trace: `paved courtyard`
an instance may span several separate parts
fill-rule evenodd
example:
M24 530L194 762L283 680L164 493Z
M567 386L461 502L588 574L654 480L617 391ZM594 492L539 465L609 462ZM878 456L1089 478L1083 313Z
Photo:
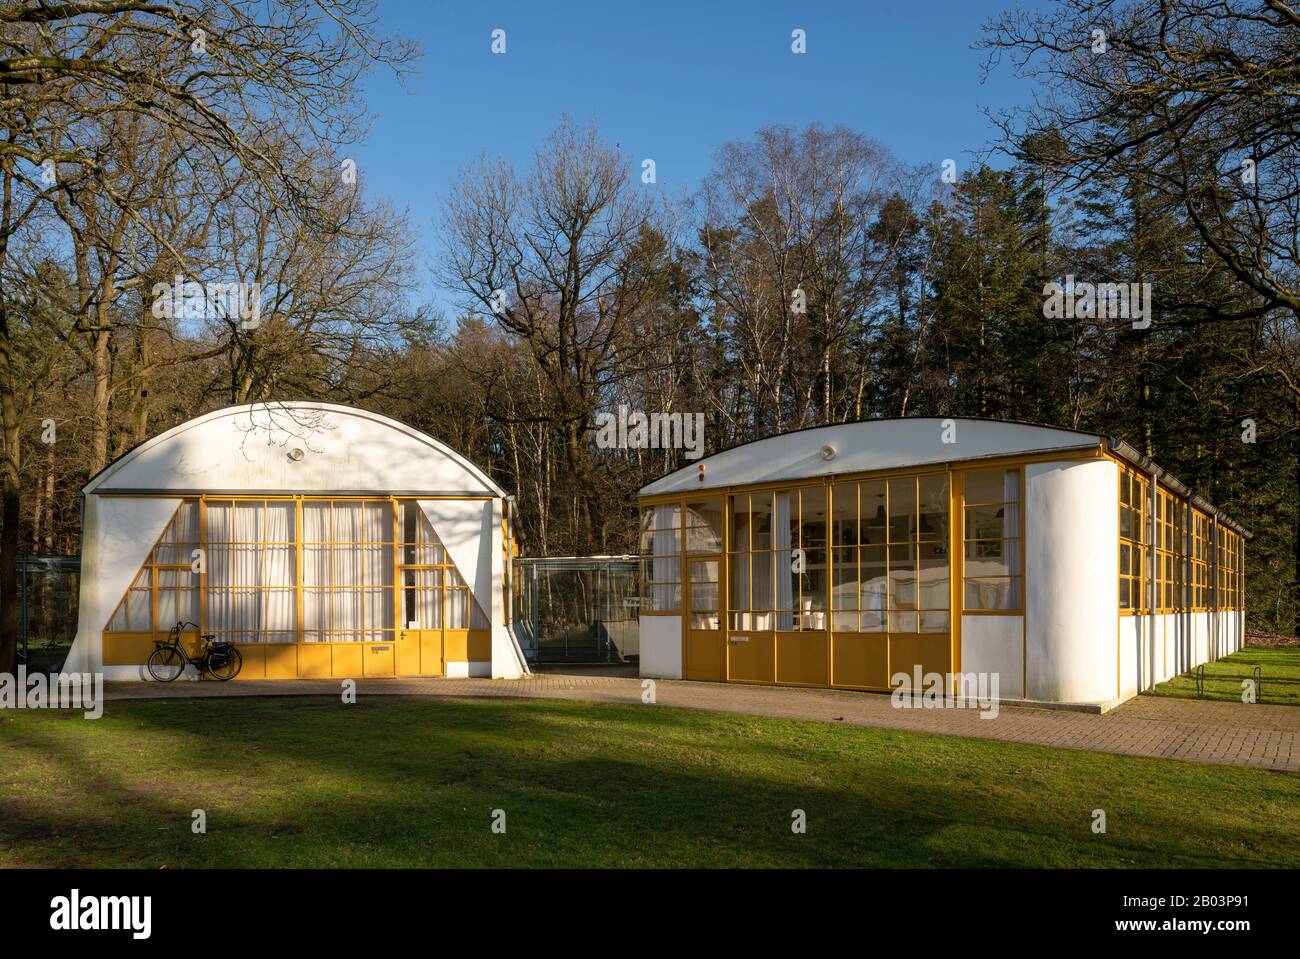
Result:
M1002 706L995 718L984 718L974 709L894 708L888 695L838 690L751 686L658 680L655 690L658 705L972 737L1040 745L1300 772L1300 709L1288 706L1232 703L1141 696L1101 715L1025 706ZM642 680L620 674L572 672L544 672L522 680L419 678L357 680L357 696L392 695L462 698L534 698L641 704ZM325 695L340 694L339 680L242 681L238 682L107 683L106 700Z

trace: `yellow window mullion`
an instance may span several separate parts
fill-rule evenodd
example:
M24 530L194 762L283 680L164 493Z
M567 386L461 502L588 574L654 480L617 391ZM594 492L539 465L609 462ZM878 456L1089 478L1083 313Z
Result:
M294 496L294 535L295 565L296 641L299 645L304 642L304 614L303 591L304 579L303 558L304 554L303 545L304 538L303 519L303 501L301 496Z

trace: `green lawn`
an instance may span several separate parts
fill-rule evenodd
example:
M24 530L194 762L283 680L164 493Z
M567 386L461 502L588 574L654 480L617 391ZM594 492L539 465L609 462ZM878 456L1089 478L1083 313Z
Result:
M1251 678L1253 668L1258 665L1261 669L1261 693L1258 702L1300 706L1300 647L1245 647L1220 660L1205 664L1205 698L1237 702L1241 702L1243 690L1242 681ZM1165 683L1157 685L1151 692L1157 695L1191 698L1197 697L1195 673L1184 673Z
M1273 772L660 707L531 700L450 700L371 697L354 706L314 699L112 703L98 722L51 711L0 712L0 866L710 866L1300 866L1300 777ZM1105 809L1109 831L1097 836L1089 829L1093 808ZM206 810L208 834L191 834L192 810ZM791 833L791 810L806 810L807 834ZM490 831L493 809L506 810L507 834Z

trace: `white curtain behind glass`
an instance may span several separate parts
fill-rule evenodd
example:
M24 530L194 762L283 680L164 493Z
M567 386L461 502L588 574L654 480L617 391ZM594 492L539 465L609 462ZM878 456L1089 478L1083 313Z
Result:
M263 571L264 582L268 588L264 590L262 616L267 642L278 643L296 642L297 621L295 557L294 506L293 502L269 502L265 514L265 539Z
M776 628L782 630L791 630L794 624L794 591L793 582L796 575L792 571L792 549L791 527L792 499L799 494L777 493L774 498L772 525L773 548L775 552Z
M293 502L211 501L206 506L207 628L239 643L261 642L286 643L296 640L296 589Z
M445 604L445 629L488 629L489 621L475 597L471 595L466 582L450 561L446 551L427 517L414 503L410 505L415 508L413 524L402 528L404 537L416 537L412 545L424 544L418 548L403 549L402 556L408 555L419 565L446 564L444 568L408 570L403 573L403 583L414 587L414 603L408 605L404 600L404 609L414 608L416 628L431 629L444 628L444 602ZM366 577L387 576L388 572L377 567L373 556L366 569ZM370 517L369 522L377 522L379 517ZM376 597L371 602L380 602Z
M1004 513L1003 534L1005 539L1014 541L1005 543L1004 547L1008 569L1011 577L1020 576L1020 544L1017 539L1021 536L1020 520L1019 470L1007 470L1004 474ZM1014 582L1011 586L1013 594L1018 593L1018 588Z
M662 505L654 507L654 520L652 578L653 609L671 611L679 608L677 598L681 580L681 565L678 536L676 507L671 505Z
M222 502L210 502L205 506L206 522L206 551L204 560L207 582L206 626L211 632L232 633L236 627L233 589L235 585L233 567L234 511L232 502Z

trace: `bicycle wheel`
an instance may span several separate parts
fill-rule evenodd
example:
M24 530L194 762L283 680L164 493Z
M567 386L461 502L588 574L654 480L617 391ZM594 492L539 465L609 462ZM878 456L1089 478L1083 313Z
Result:
M208 671L215 680L226 681L232 679L239 673L242 667L242 656L238 650L232 648L229 652L228 658L220 665L215 665L209 660Z
M184 661L181 655L174 647L165 646L156 648L150 655L147 662L148 671L154 680L160 682L169 682L177 678L184 671Z

